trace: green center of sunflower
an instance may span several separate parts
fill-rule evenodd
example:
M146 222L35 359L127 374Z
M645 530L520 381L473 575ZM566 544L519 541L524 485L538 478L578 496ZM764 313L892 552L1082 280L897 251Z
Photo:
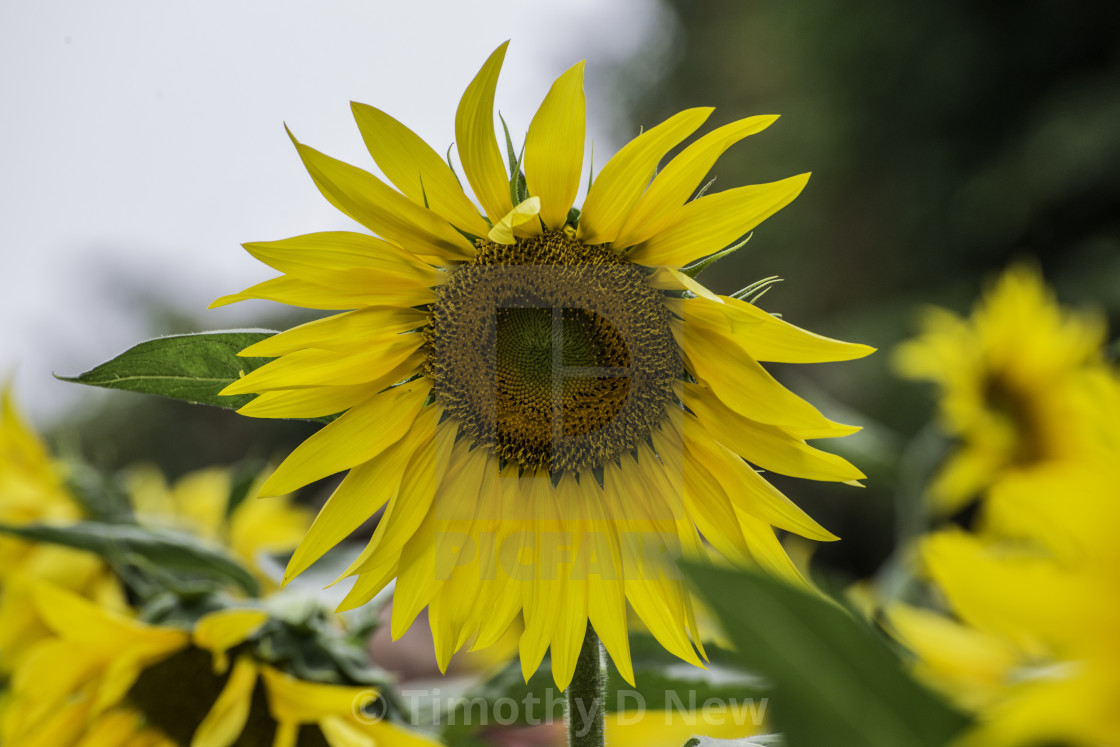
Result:
M439 289L426 333L429 343L427 368L437 399L460 423L461 431L476 443L493 448L498 457L526 468L544 468L555 472L597 467L636 447L662 419L683 365L671 329L671 316L659 292L645 284L646 271L607 245L583 245L561 230L503 245L480 239L475 259L456 268Z

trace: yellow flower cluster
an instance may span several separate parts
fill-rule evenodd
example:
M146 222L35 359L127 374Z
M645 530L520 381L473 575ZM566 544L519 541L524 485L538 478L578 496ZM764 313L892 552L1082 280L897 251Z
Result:
M964 445L935 484L934 500L953 502L983 488L983 509L975 530L943 529L924 537L917 546L920 563L950 614L896 604L887 611L894 633L916 654L916 669L935 687L978 716L976 725L959 743L971 747L993 747L1047 743L1120 745L1120 712L1114 703L1120 684L1120 550L1113 533L1120 518L1116 489L1120 476L1120 376L1101 359L1104 327L1094 315L1072 315L1057 306L1036 273L1018 267L1006 273L968 321L937 312L935 328L905 348L902 359L910 373L923 372L943 385L942 413Z
M248 641L270 623L269 600L225 600L200 614L173 616L156 624L141 620L142 609L134 609L117 568L94 553L0 534L0 744L51 747L226 747L240 745L371 747L376 744L428 745L432 742L389 722L372 718L355 707L378 698L376 688L303 680L284 671L279 662L262 659ZM233 506L233 478L229 469L208 469L188 474L171 484L153 467L138 467L128 473L126 488L134 519L141 527L176 530L231 554L267 588L271 581L259 568L260 554L292 550L310 525L310 512L285 500L257 501L255 486ZM61 528L91 518L67 485L65 467L56 462L5 392L0 411L0 524L15 528L43 524Z

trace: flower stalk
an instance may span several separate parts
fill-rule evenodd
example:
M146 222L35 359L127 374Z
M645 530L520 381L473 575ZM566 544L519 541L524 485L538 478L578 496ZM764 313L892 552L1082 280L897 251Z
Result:
M566 692L567 700L568 747L604 747L604 723L606 674L602 663L602 649L599 638L589 622L571 682Z

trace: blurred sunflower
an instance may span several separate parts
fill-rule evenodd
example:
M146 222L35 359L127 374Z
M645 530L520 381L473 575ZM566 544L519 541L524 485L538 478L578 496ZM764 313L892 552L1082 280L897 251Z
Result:
M771 125L776 116L751 117L720 127L687 146L659 172L661 159L702 125L712 109L684 110L629 142L596 173L580 210L573 207L582 177L586 124L582 61L557 78L529 125L522 158L510 147L507 173L492 127L494 96L505 44L493 53L465 91L456 114L456 141L464 174L483 212L466 195L450 165L404 125L370 105L352 105L364 142L395 190L374 176L292 140L319 190L337 208L376 235L334 231L245 246L252 255L284 274L214 302L216 306L254 297L323 310L350 310L278 334L242 351L243 356L278 357L226 388L224 394L259 393L241 412L256 417L301 418L343 414L299 446L264 484L262 494L281 494L342 470L349 470L291 559L286 577L300 573L383 506L385 511L368 546L346 572L359 577L343 606L359 606L396 578L391 631L398 637L427 606L441 668L460 647L489 647L521 616L521 666L528 677L551 646L553 676L562 689L569 683L589 621L625 679L633 681L626 630L627 602L667 650L696 665L702 652L688 591L672 568L672 558L702 552L701 535L724 556L798 577L774 533L775 526L817 540L836 539L760 476L755 467L804 478L849 482L863 477L852 465L805 442L858 430L832 421L774 380L758 362L804 363L859 358L872 348L820 337L780 320L740 298L714 295L691 278L700 268L683 266L727 247L796 197L809 175L691 198L716 160L732 144Z
M926 311L921 335L896 349L895 364L904 377L933 381L940 390L940 415L944 430L961 441L930 487L930 501L941 511L952 512L1005 476L1064 461L1079 460L1093 444L1074 405L1079 371L1099 363L1106 328L1099 313L1073 313L1060 307L1037 270L1026 265L1008 269L991 287L966 320L940 307Z
M172 486L158 468L151 466L136 466L127 471L126 483L130 502L140 524L176 529L216 543L230 550L233 555L262 580L266 580L260 569L261 554L288 552L297 545L311 523L311 512L306 508L292 503L290 499L261 501L257 494L262 480L256 480L239 496L231 469L216 467L199 470L180 476Z
M111 570L102 560L93 554L60 546L39 544L0 534L0 676L8 674L19 662L32 642L47 633L29 600L30 584L47 580L94 599L108 606L124 606L124 595ZM47 521L73 521L82 517L84 511L66 487L63 469L57 464L39 437L20 414L10 391L4 390L0 397L0 524L18 526Z
M942 611L895 605L887 611L895 635L915 653L917 672L947 696L977 714L977 726L960 741L961 747L1025 747L1042 743L1099 745L1120 744L1120 714L1114 704L1120 685L1120 548L1114 538L1120 512L1114 489L1120 478L1120 378L1107 370L1093 370L1079 376L1076 398L1085 409L1090 430L1099 437L1094 448L1078 463L1056 463L1004 478L988 498L995 519L983 537L957 530L940 531L924 538L919 547L923 569L948 608Z
M273 649L247 643L272 619L265 610L229 608L203 615L191 629L148 624L127 613L108 610L60 588L41 583L34 591L34 601L53 634L35 645L13 676L9 705L0 721L0 742L48 747L115 747L119 745L218 747L271 745L275 747L374 747L379 744L430 747L437 743L388 721L364 715L360 707L379 697L375 688L301 679L278 668L259 653Z

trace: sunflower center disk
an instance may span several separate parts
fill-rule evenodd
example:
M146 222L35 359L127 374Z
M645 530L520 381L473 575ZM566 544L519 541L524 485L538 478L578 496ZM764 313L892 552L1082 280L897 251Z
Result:
M671 330L671 316L658 291L645 285L645 270L606 245L584 245L557 231L506 245L480 240L476 259L455 269L439 290L426 333L429 341L427 373L432 378L436 397L460 423L462 432L477 444L491 446L498 456L527 468L545 468L555 472L597 467L636 447L663 418L683 366Z

